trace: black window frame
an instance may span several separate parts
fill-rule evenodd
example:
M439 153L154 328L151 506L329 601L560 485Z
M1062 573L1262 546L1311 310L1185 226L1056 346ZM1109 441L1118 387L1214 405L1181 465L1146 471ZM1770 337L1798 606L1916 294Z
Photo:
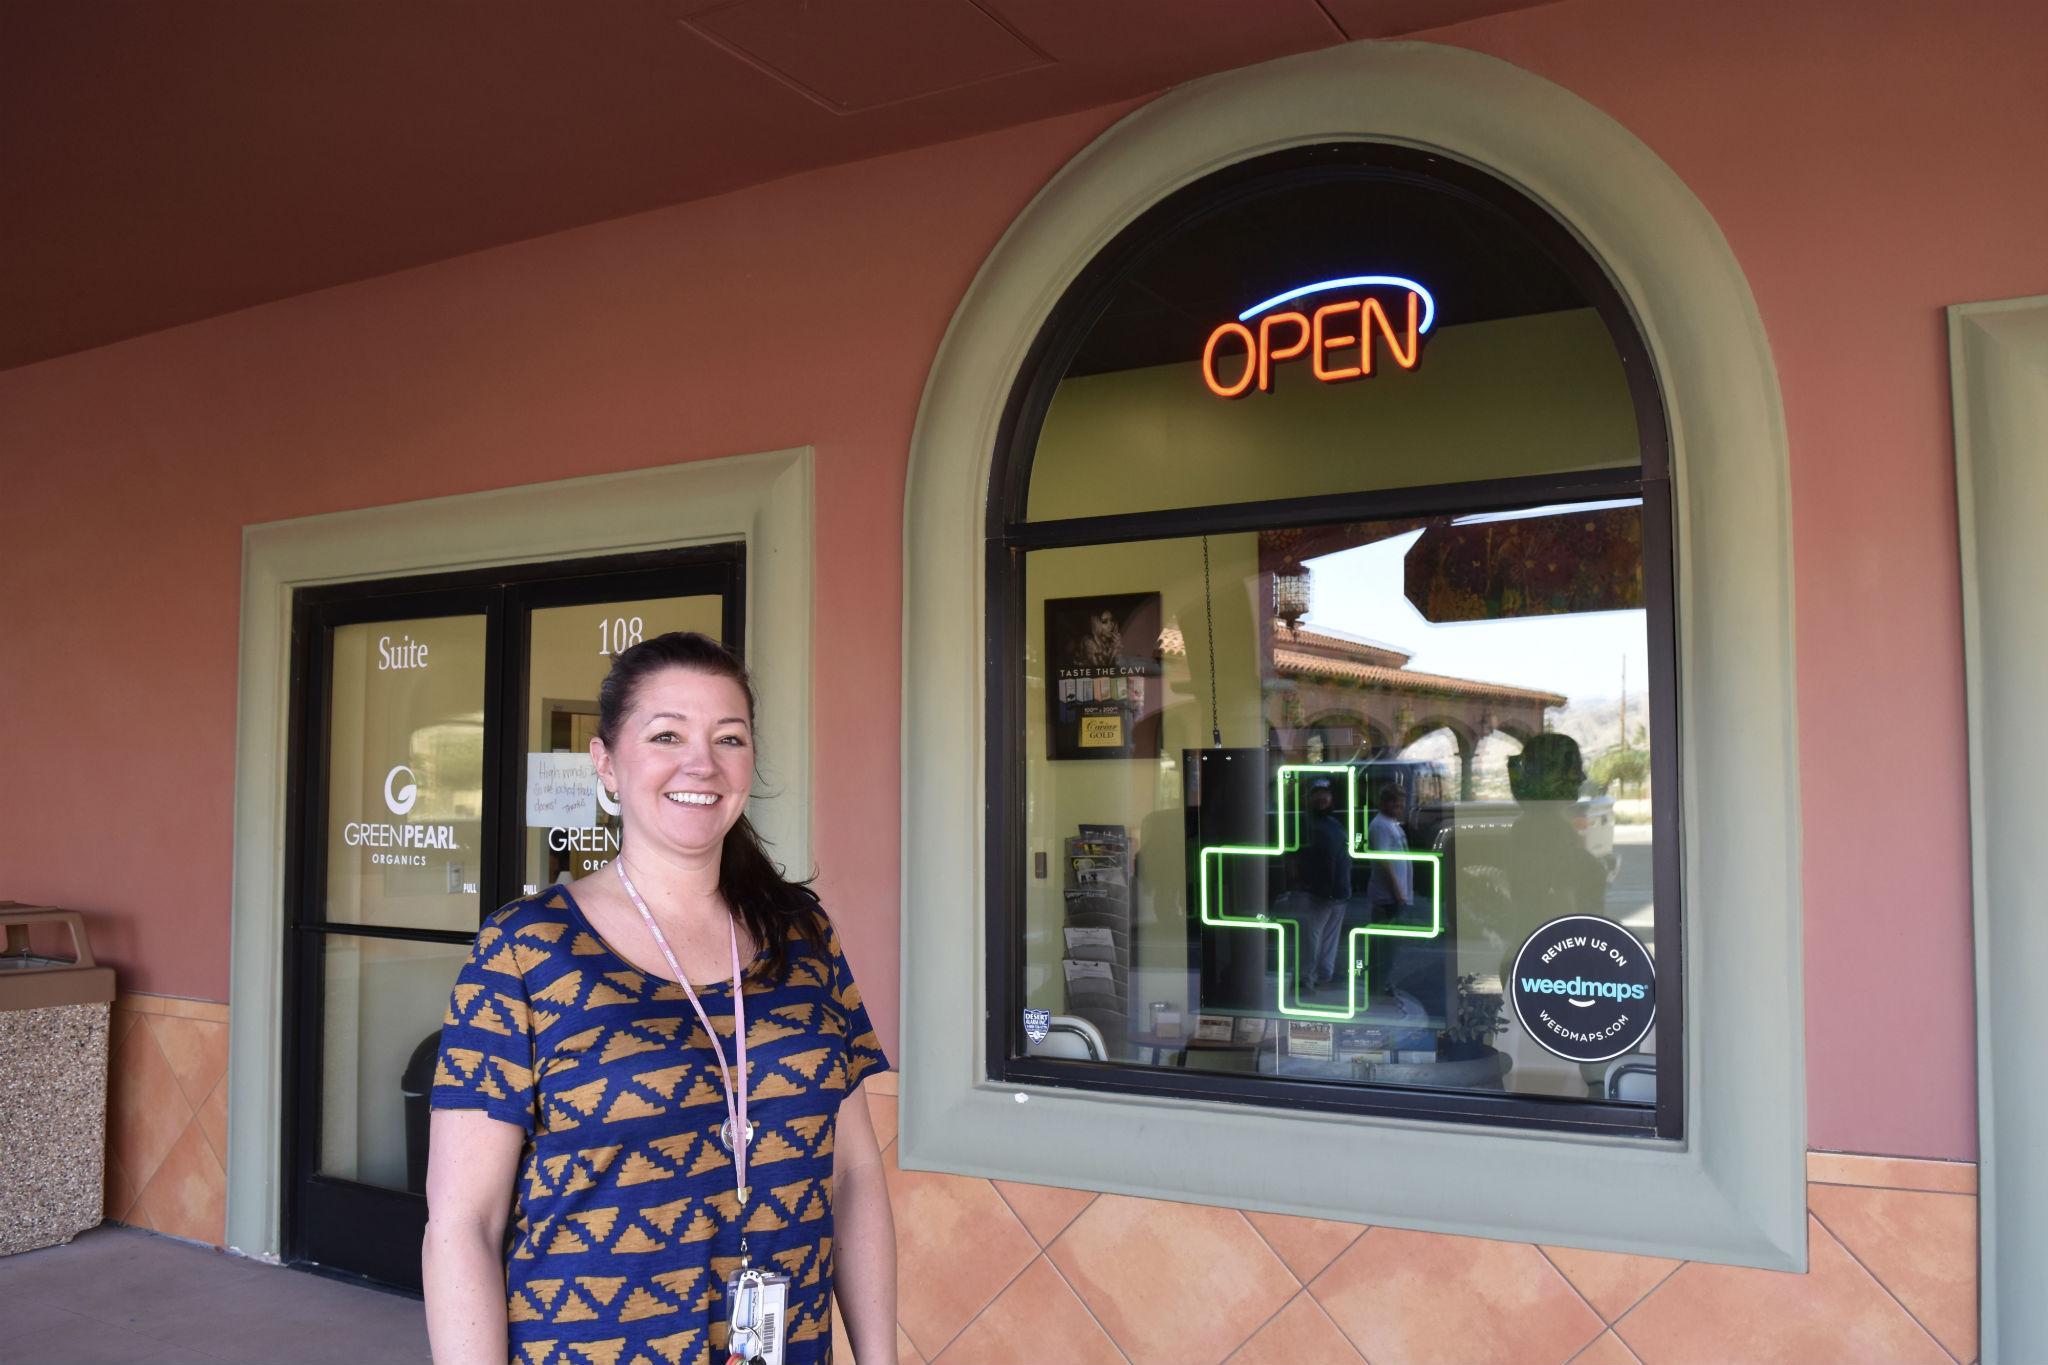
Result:
M425 1223L425 1201L417 1194L319 1172L323 1028L316 1022L324 997L322 942L339 936L468 946L488 915L523 893L523 811L508 795L507 775L519 772L525 748L526 666L533 609L657 597L722 595L722 640L744 658L745 545L733 543L378 579L298 589L293 596L287 774L285 889L282 977L281 1252L286 1264L417 1293L420 1287L417 1248ZM338 626L369 621L457 616L485 617L484 743L477 928L467 931L334 921L314 912L325 896L332 631Z
M1097 254L1060 299L1028 351L1000 418L985 527L985 813L986 1069L988 1081L1290 1109L1673 1140L1685 1136L1684 918L1673 504L1668 421L1651 354L1619 284L1568 226L1514 187L1477 167L1437 153L1363 140L1326 142L1246 159L1181 189L1140 215ZM1038 550L1634 498L1642 500L1644 590L1649 671L1651 778L1661 804L1671 807L1652 845L1654 944L1660 999L1654 1030L1658 1063L1654 1106L1345 1083L1023 1055L1020 1015L1024 991L1023 910L1026 882L1025 556ZM1121 285L1154 245L1235 202L1287 185L1360 174L1417 178L1490 207L1522 229L1578 286L1605 325L1622 362L1638 431L1639 466L1036 521L1028 516L1031 470L1044 420L1069 365Z

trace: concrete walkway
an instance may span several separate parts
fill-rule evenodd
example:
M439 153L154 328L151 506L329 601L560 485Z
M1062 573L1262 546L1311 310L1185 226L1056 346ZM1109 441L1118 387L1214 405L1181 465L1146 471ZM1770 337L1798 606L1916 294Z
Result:
M429 1358L422 1307L416 1300L227 1255L147 1232L109 1224L81 1235L67 1245L0 1258L0 1361L12 1365L89 1365L158 1362L320 1365L423 1365Z

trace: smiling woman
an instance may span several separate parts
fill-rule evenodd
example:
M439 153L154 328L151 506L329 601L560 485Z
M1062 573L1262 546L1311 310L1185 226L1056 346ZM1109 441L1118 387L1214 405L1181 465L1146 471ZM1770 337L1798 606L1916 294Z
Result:
M755 771L753 695L740 660L706 635L674 631L618 653L601 689L591 759L622 824L620 855L585 878L514 901L486 923L454 990L436 1072L424 1277L436 1360L504 1361L513 1347L535 1361L689 1357L807 1365L829 1358L835 1270L850 1337L864 1362L894 1358L894 1240L875 1136L857 1086L887 1064L830 924L814 894L776 869L744 814Z

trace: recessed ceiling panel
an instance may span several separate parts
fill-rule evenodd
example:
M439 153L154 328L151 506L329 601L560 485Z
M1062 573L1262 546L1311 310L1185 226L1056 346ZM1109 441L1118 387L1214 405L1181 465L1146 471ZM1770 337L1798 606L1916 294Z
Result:
M1543 4L1550 0L1320 0L1331 16L1341 25L1346 35L1354 40L1399 36Z
M1175 73L1192 69L1217 70L1246 65L1344 40L1343 32L1314 0L977 0L980 6L1063 67Z
M741 0L696 14L684 22L837 112L851 112L893 103L1046 65L1050 59L969 0L834 0Z

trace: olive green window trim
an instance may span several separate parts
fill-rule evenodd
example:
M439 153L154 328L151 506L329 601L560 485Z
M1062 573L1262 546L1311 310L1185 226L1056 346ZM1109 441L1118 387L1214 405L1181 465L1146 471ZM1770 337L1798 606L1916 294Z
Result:
M929 379L911 450L905 528L903 1071L899 1159L903 1166L1424 1229L1788 1269L1805 1268L1805 1100L1788 453L1775 371L1748 283L1708 212L1670 169L1616 122L1562 88L1488 56L1428 44L1363 43L1290 58L1192 83L1127 116L1062 169L1010 228L960 304ZM1683 1143L1597 1138L988 1084L983 1045L984 913L984 527L1001 410L1033 341L1067 286L1114 236L1159 199L1237 160L1308 143L1349 137L1418 146L1486 168L1553 210L1611 270L1655 359L1672 437L1684 852L1687 1138Z
M2048 430L2048 296L1954 306L1949 319L1958 490L1970 776L1977 1022L1981 1356L1986 1365L2030 1360L2048 1338L2048 1233L2048 1151L2040 1140L2048 1121L2037 1043L2038 984L2048 964L2048 926L2039 911L2041 888L2048 883L2048 849L2038 837L2048 813L2039 775L2048 768L2048 740L2037 721L2039 680L2048 668L2048 632L2041 613L2039 586L2048 576L2048 546L2039 533L2048 505L2048 464L2042 461L2042 433Z
M280 1247L283 923L292 600L295 589L331 583L743 541L746 547L746 636L749 662L759 679L764 784L780 797L752 804L748 813L790 867L809 872L813 564L812 451L802 448L504 489L244 527L239 651L231 972L227 1245L246 1254L274 1259Z

